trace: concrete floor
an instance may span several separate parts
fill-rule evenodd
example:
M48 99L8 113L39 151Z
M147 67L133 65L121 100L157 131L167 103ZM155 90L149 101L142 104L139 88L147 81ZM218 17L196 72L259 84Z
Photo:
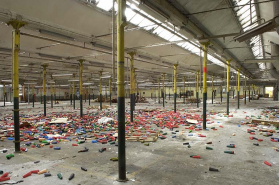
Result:
M264 107L277 105L278 103L269 99L253 100L245 106L241 103L241 107L238 111L236 101L231 99L230 108L234 116L231 118L227 118L216 116L210 116L210 120L215 120L215 123L207 125L209 128L214 126L219 130L199 131L207 137L197 137L197 132L194 132L194 136L188 136L188 129L184 134L185 127L180 126L177 138L173 138L170 130L165 128L163 131L168 133L168 138L164 140L159 139L148 146L138 142L126 142L127 172L127 177L129 181L125 183L121 183L116 180L118 176L118 163L108 160L113 157L117 157L117 147L113 145L87 142L76 147L71 146L72 142L66 142L58 144L63 149L55 151L47 146L41 148L29 149L27 153L16 154L10 161L5 158L6 154L0 153L0 170L11 172L11 180L22 180L22 175L32 170L37 170L48 169L52 176L48 177L34 174L30 177L23 179L22 185L36 184L47 185L54 183L58 185L67 184L75 184L87 185L96 184L100 185L117 184L125 184L180 185L188 184L191 185L236 184L241 185L268 184L270 185L279 183L279 153L272 149L272 147L278 147L278 143L272 142L267 138L257 133L255 137L264 139L259 146L254 146L255 141L249 139L250 135L246 131L249 127L245 125L238 126L244 119L246 115L259 115ZM35 103L36 110L31 109L32 104L22 104L20 107L21 113L29 114L42 112L42 105L39 103ZM226 112L225 98L223 104L219 104L219 99L215 99L215 104L211 105L211 100L208 100L208 111ZM68 108L70 102L64 102L63 104L55 105L54 109L48 109L48 111L57 112L68 112L73 110ZM138 104L136 109L143 108L155 108L163 106L152 101L148 104ZM0 150L6 148L12 150L14 146L12 142L7 140L0 143ZM225 154L224 151L229 149L225 146L233 143L236 145L235 154ZM3 116L7 114L11 114L12 107L8 106L4 108L0 107L0 112ZM185 108L186 112L194 109L196 105L188 105L178 104L178 109ZM213 150L205 150L207 141L212 141ZM76 152L85 147L89 148L89 152L83 153ZM75 178L69 182L68 178L71 173L75 173ZM189 158L193 154L199 154L201 159ZM213 172L209 171L209 167L217 168L220 172ZM63 180L59 180L56 175L59 172L63 174ZM166 109L174 108L172 103L166 103ZM108 150L102 153L97 151L104 146ZM272 164L272 168L264 164L265 159ZM87 172L80 170L81 166L88 168ZM191 149L182 143L186 142L190 143ZM279 134L275 133L273 137L278 137ZM88 100L84 106L88 108ZM41 161L35 165L33 161ZM221 124L225 128L219 128ZM76 105L80 106L77 100ZM80 110L75 110L78 114ZM116 104L112 105L115 109ZM232 136L233 132L237 135ZM126 102L130 102L127 98ZM128 110L129 105L126 104ZM184 142L182 138L186 138ZM203 112L196 112L200 114Z

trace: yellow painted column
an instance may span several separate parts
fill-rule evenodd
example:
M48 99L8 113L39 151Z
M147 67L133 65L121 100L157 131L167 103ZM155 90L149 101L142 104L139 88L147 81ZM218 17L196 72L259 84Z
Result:
M212 74L212 103L213 105L214 95L214 76Z
M229 89L230 85L229 82L230 84L230 64L231 60L227 60L227 115L229 115L229 95L230 87Z
M238 69L238 76L237 87L237 91L238 95L237 93L238 99L238 110L240 106L239 98L240 94L240 69Z
M178 64L174 64L173 67L174 65L174 111L176 114L176 106L177 92L177 68Z
M196 92L197 104L197 108L199 108L199 71L197 71L196 76Z
M75 109L75 101L76 97L75 90L75 80L74 82L75 78L75 72L73 75L73 88L72 86L73 94L73 109Z
M83 64L84 60L83 59L79 59L81 60L78 60L79 64L79 82L80 98L80 118L84 117L83 116L83 100L82 102L83 96L82 98L83 92L83 86L82 88L83 80L82 82L83 78L82 80L83 70Z
M14 29L12 33L12 74L12 80L14 103L13 109L14 115L14 133L15 139L14 137L15 148L15 152L18 153L20 152L20 142L19 123L19 66L19 60L18 56L20 49L20 28L26 25L27 23L20 20L12 20L8 22L7 21L7 25L11 25Z
M160 79L162 78L158 77L158 103L160 103L160 95L161 97L160 88Z
M51 108L53 108L53 86L52 81L51 82L50 86L51 84ZM51 75L51 80L54 80L52 78L52 77Z
M162 84L163 82L162 86L162 90L163 102L163 107L165 107L165 73L163 73L162 76L162 81L163 79Z
M126 166L125 135L125 72L124 59L125 55L124 38L124 28L127 24L126 21L125 12L126 4L126 0L117 0L118 7L117 16L117 81L118 109L118 157L119 181L124 182L122 181L127 181L126 174Z
M3 96L4 108L5 106L6 98L5 87L5 83L3 83Z
M111 97L112 93L112 83L111 85L112 80L110 76L109 81L109 89L110 103L111 106L112 101Z
M186 103L185 100L187 91L186 91L185 87L185 83L186 79L185 81L185 76L183 76L183 93L184 91L183 101L184 105Z
M135 70L134 69L134 55L137 53L135 52L129 52L128 54L130 57L130 114L131 114L130 118L130 122L133 122L133 113L135 105L135 82L134 77L135 79L134 74Z
M206 129L206 113L207 107L206 109L207 105L207 62L208 58L207 60L208 47L210 43L211 42L204 42L202 43L201 43L203 47L204 56L203 61L203 129Z
M99 71L99 82L100 80L99 84L100 82L99 91L100 95L99 93L100 105L100 110L102 110L102 98L103 100L102 95L102 71Z
M46 69L48 65L46 64L41 65L43 66L43 89L44 103L44 116L46 116Z

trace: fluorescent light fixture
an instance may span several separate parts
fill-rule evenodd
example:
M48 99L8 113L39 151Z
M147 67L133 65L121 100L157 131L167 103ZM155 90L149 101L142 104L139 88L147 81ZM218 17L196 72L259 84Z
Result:
M232 39L239 41L237 42L242 42L251 38L258 35L271 30L275 28L276 27L276 23L274 19L270 20L249 30L245 32L244 32L237 36Z
M55 82L53 81L48 81L47 83L51 84L55 84Z
M68 76L72 76L74 74L54 74L51 76L55 77Z
M34 85L38 83L32 82L24 82L25 85Z
M12 80L8 79L10 80L0 80L3 82L12 82Z
M54 59L62 60L62 57L58 56L45 54L39 53L37 54L41 57L47 58Z
M273 59L248 59L244 60L244 63L265 63L272 62L276 62L279 60Z
M39 28L39 32L42 34L43 34L56 37L63 39L66 39L74 41L75 39L72 37L58 33L53 32L51 31L40 29Z
M58 85L61 87L68 87L70 85Z
M100 78L110 78L112 76L103 76Z
M88 83L84 83L81 85L91 85L95 83L91 83L87 82Z
M28 67L28 64L22 64L24 65L20 65L20 67Z
M79 82L79 80L77 79L74 79L70 80L67 81L71 82Z

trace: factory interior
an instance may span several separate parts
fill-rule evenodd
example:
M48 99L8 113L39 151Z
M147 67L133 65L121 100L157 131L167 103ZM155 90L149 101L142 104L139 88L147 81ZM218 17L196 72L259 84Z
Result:
M118 185L122 184L133 185L214 185L218 184L243 185L271 185L279 183L279 141L279 80L279 0L47 0L0 0L0 181L0 185L9 184L29 185L33 184L48 185L52 183L59 185Z

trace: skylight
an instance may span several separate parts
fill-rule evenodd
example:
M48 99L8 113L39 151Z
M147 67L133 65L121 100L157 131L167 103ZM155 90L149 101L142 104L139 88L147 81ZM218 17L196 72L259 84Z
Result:
M183 39L188 40L188 38L183 35L179 33L175 33L179 35L179 36L176 35L169 31L174 29L172 24L168 22L164 23L158 20L137 7L139 5L138 1L132 0L133 4L127 1L127 5L125 13L127 21L148 31L151 31L152 33L157 35L165 40L172 42L179 41ZM197 44L194 45L186 41L184 42L177 43L175 44L191 52L192 53L197 55L197 56L203 57L203 51L201 56L200 55L200 49L197 45ZM97 0L97 7L98 7L106 11L112 10L113 0ZM211 55L208 55L208 60L222 67L226 66L218 59ZM151 19L153 20L151 21L139 14L140 13L146 16ZM115 6L117 12L117 3ZM246 23L248 21L244 20L242 20ZM160 24L163 26L158 26L157 24ZM243 13L240 10L239 14ZM170 29L169 30L165 29L166 28ZM156 24L154 22L158 23Z
M108 11L112 8L113 4L113 0L99 0L97 3L97 7L98 7L106 11Z
M246 5L241 7L236 7L235 10L237 14L239 20L241 24L242 28L244 32L253 28L259 25L259 23L255 21L257 21L257 15L255 7L255 5L249 3L254 3L254 0L233 0L236 5ZM262 43L261 37L259 35L250 39L250 43L252 51L253 54L256 59L260 59L263 58L263 48L261 47ZM259 68L261 69L265 69L265 64L263 63L259 63Z

